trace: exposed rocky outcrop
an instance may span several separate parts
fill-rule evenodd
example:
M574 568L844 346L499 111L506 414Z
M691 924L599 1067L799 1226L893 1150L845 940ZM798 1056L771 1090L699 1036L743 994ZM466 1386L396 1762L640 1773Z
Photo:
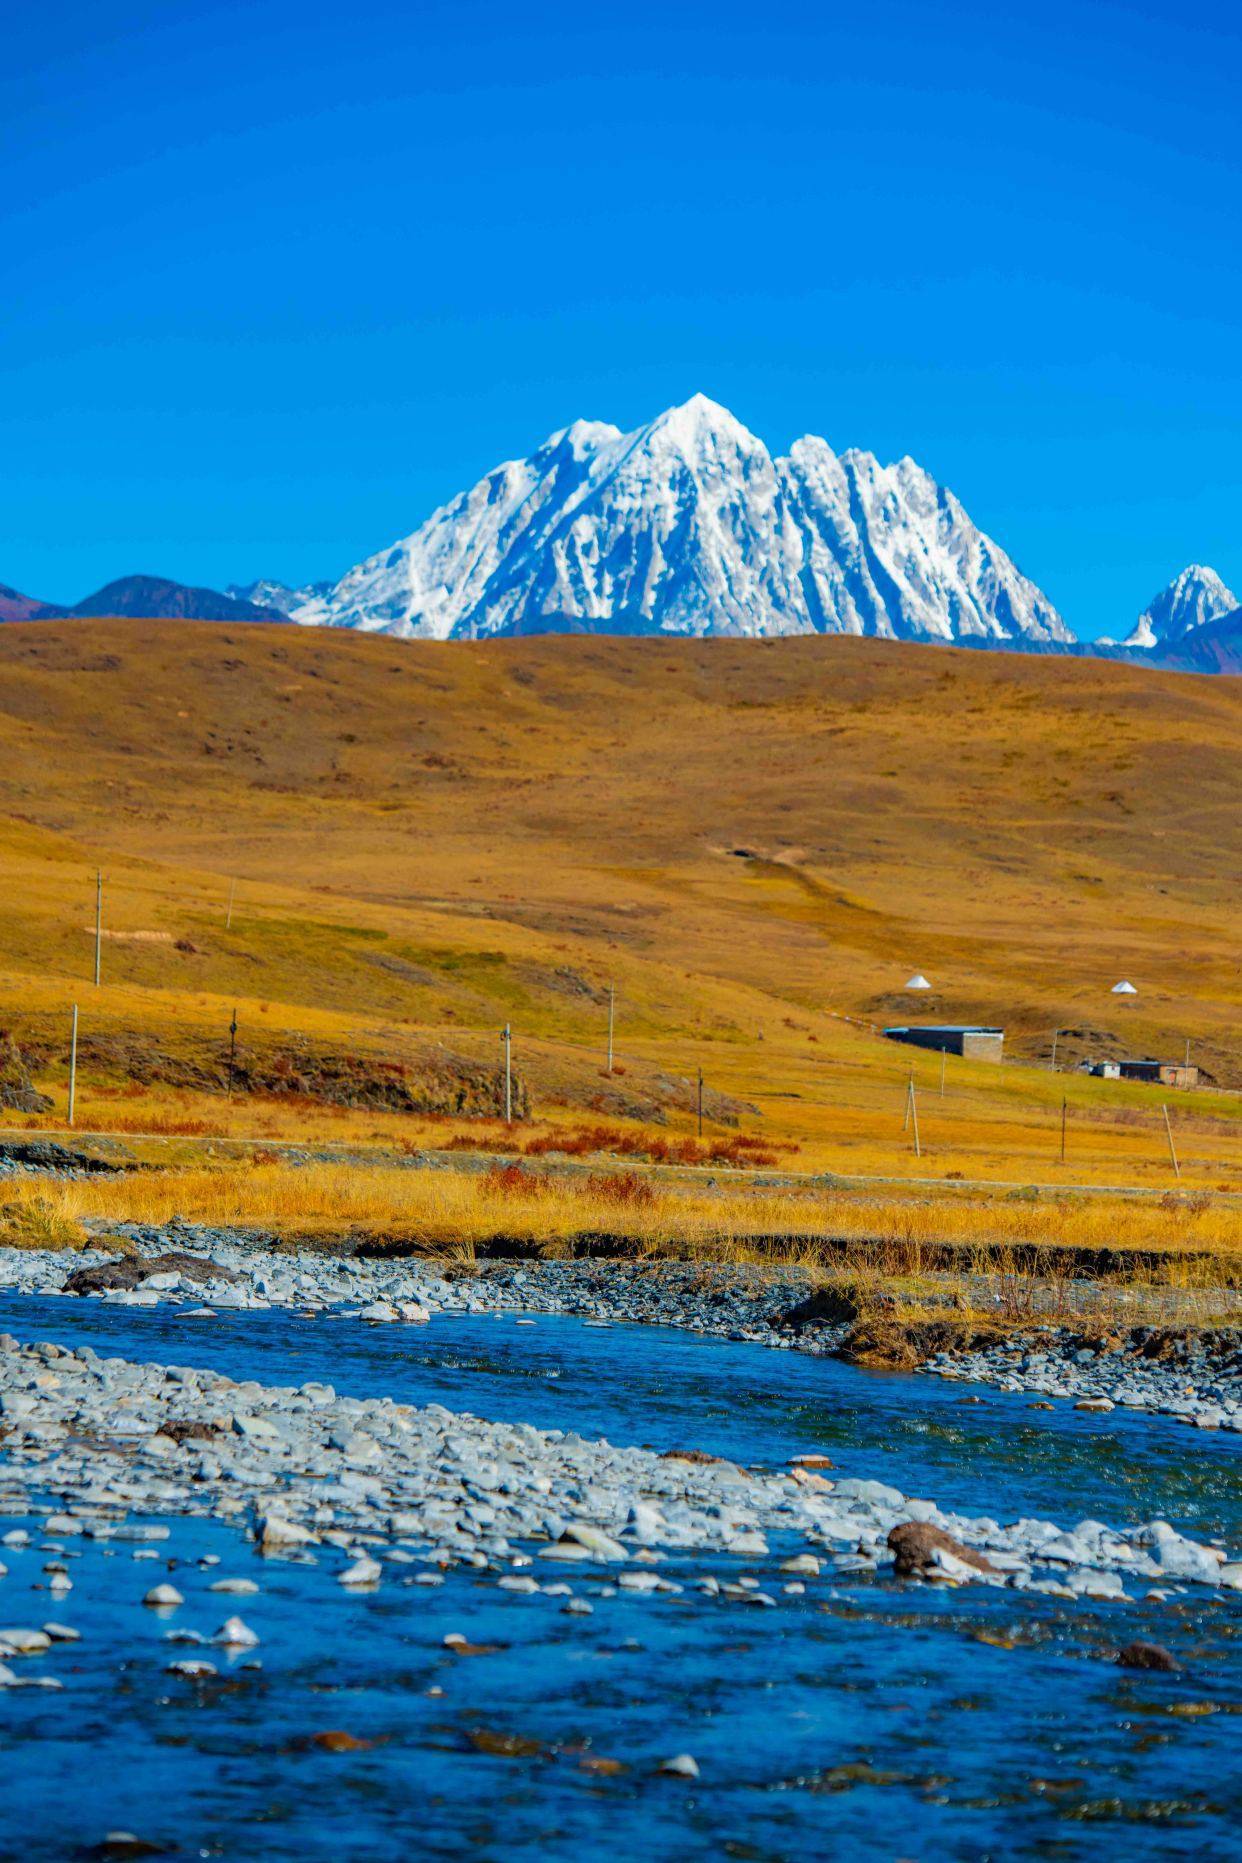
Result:
M155 1275L177 1275L181 1281L203 1286L213 1283L237 1283L241 1277L233 1269L211 1259L173 1250L150 1256L135 1255L84 1266L69 1276L61 1291L72 1295L88 1295L107 1291L134 1290Z
M7 1033L0 1036L0 1108L30 1113L40 1113L51 1109L52 1101L32 1085L27 1057Z

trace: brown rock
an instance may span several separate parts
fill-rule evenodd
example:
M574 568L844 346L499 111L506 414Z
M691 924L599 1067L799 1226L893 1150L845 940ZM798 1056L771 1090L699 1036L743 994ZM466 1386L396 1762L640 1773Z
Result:
M992 1574L999 1570L980 1553L959 1542L946 1532L930 1523L913 1521L895 1526L888 1535L887 1544L894 1554L897 1576L920 1575L934 1563L934 1554L938 1551L949 1553L980 1572Z
M211 1422L191 1419L176 1419L167 1421L161 1425L160 1433L176 1443L181 1444L188 1440L197 1440L210 1441L222 1433L219 1425Z
M468 1731L467 1738L471 1746L478 1752L499 1757L519 1758L540 1756L547 1750L541 1741L525 1736L483 1728L476 1728Z
M71 1274L61 1290L65 1293L83 1295L104 1291L135 1289L149 1276L156 1273L179 1273L185 1280L201 1285L214 1281L235 1282L240 1278L235 1271L208 1258L197 1257L182 1251L167 1251L154 1257L133 1256L82 1268Z
M1118 1651L1117 1660L1119 1665L1129 1668L1170 1673L1180 1672L1181 1666L1171 1652L1161 1645L1140 1640L1129 1643Z
M345 1730L333 1729L319 1732L311 1736L311 1744L323 1750L335 1753L359 1751L370 1749L374 1743L368 1739L357 1737Z

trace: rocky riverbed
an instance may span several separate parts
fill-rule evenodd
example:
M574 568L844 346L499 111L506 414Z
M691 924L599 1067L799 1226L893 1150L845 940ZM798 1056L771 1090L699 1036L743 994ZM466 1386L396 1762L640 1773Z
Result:
M121 1825L165 1846L277 1859L402 1853L415 1799L425 1855L589 1854L617 1841L658 1854L717 1854L726 1834L785 1855L901 1853L913 1820L945 1853L1026 1855L1034 1834L1076 1860L1103 1820L1131 1856L1158 1856L1170 1823L1219 1847L1234 1815L1224 1777L1234 1700L1228 1668L1242 1597L1231 1439L1188 1435L1157 1418L1028 1417L1023 1399L755 1349L805 1339L789 1315L807 1292L798 1277L716 1276L698 1269L500 1264L455 1279L420 1264L292 1255L177 1227L143 1234L138 1253L5 1257L0 1374L0 1696L14 1771L0 1807L0 1852L58 1859ZM1134 1772L1135 1728L1162 1733ZM843 1426L849 1406L872 1419L865 1441ZM55 1789L70 1752L82 1792ZM58 1291L83 1271L96 1298ZM673 1334L617 1319L676 1321Z
M400 1322L426 1313L516 1311L571 1314L601 1322L638 1321L819 1355L841 1351L850 1323L816 1312L807 1277L796 1270L659 1262L484 1262L454 1267L406 1258L372 1259L282 1249L277 1241L176 1222L163 1228L130 1225L109 1231L135 1253L112 1271L116 1251L92 1248L81 1253L0 1249L0 1287L28 1293L57 1293L73 1280L98 1297L130 1304L203 1303L229 1310L275 1306L353 1309L372 1323ZM1016 1340L974 1351L936 1354L921 1369L943 1376L993 1383L1043 1399L1153 1411L1205 1428L1242 1431L1242 1332L1227 1328L1197 1337L1147 1325L1089 1339L1069 1326L1044 1325ZM219 1277L194 1264L205 1260L220 1267ZM163 1264L166 1256L189 1258L182 1267Z
M333 1558L343 1584L374 1585L393 1569L425 1560L428 1571L456 1561L491 1566L501 1575L599 1567L621 1589L661 1591L660 1559L671 1550L729 1554L768 1567L755 1598L771 1604L785 1576L886 1566L949 1582L982 1582L1064 1598L1124 1595L1126 1585L1242 1588L1242 1565L1156 1521L1122 1532L1088 1520L1067 1531L1048 1521L966 1517L871 1479L833 1479L803 1459L778 1473L757 1473L689 1448L664 1455L447 1410L344 1397L324 1382L282 1387L232 1379L202 1367L138 1363L47 1342L24 1346L0 1334L0 1425L4 1433L4 1511L32 1512L35 1497L51 1497L50 1534L106 1536L132 1514L235 1518L267 1552Z
M993 1345L981 1350L936 1355L921 1368L947 1378L994 1383L1004 1390L1073 1401L1081 1408L1104 1412L1119 1406L1173 1416L1201 1429L1242 1431L1242 1336L1231 1330L1200 1337L1148 1328L1088 1341L1070 1327L1047 1327L1021 1339Z

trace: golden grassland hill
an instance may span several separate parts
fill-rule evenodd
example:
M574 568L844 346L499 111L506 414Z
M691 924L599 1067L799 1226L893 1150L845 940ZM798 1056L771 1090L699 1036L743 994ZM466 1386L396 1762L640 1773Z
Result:
M934 979L934 1016L1004 1023L1011 1053L1046 1060L1057 1027L1064 1059L1092 1050L1195 1056L1221 1088L1242 1085L1237 897L1242 690L1236 683L1082 660L995 655L829 637L758 642L562 638L438 645L325 632L123 620L11 624L0 631L0 1023L35 1053L38 1089L62 1095L67 1004L83 1000L83 1113L101 1123L133 1086L132 1114L156 1119L175 1094L187 1122L255 1125L222 1104L227 1023L238 1004L243 1078L279 1132L293 1137L297 1078L365 1064L431 1080L447 1052L485 1084L466 1112L495 1111L499 1025L515 1025L519 1072L536 1105L683 1127L693 1122L696 1067L708 1074L708 1116L800 1143L807 1168L912 1169L899 1111L907 1072L938 1096L939 1061L877 1040L874 1026L912 1014L900 984L917 967ZM1068 1092L1081 1174L1167 1172L1159 1090L953 1061L943 1103L923 1106L923 1134L939 1172L1019 1177L1056 1162L1061 1095ZM1238 1175L1236 1096L1209 1092L1177 1096L1190 1176L1225 1182ZM96 865L105 868L104 986L90 988ZM378 1098L336 1112L391 1138L397 1115ZM618 1071L601 1070L608 984L617 985ZM1141 987L1129 1004L1107 994L1123 974Z

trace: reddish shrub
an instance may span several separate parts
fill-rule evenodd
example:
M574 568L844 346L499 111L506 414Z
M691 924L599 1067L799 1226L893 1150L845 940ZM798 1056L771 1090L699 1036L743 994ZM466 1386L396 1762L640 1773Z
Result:
M542 1156L554 1152L570 1156L583 1156L598 1152L633 1153L640 1142L616 1128L603 1125L596 1125L572 1130L555 1130L532 1137L523 1148L528 1156Z
M193 1119L180 1119L154 1114L146 1116L142 1115L121 1116L109 1119L107 1125L109 1130L139 1133L148 1132L172 1136L220 1136L223 1128L217 1123Z
M539 1194L545 1181L538 1176L525 1170L519 1164L491 1165L485 1176L484 1182L487 1189L502 1196L533 1196Z
M586 1189L598 1199L625 1208L635 1209L649 1207L655 1203L655 1194L648 1182L636 1172L629 1171L617 1174L594 1173L585 1178Z

